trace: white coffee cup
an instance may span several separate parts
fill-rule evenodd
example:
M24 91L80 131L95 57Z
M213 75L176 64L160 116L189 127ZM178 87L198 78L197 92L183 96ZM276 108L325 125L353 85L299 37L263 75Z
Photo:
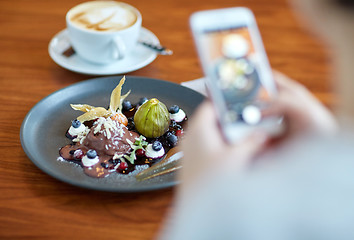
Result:
M66 22L70 41L76 53L85 60L95 63L102 64L108 64L116 61L122 59L132 51L136 46L141 28L142 18L140 13L137 9L130 5L122 2L110 1L90 1L78 5L70 9L66 15Z

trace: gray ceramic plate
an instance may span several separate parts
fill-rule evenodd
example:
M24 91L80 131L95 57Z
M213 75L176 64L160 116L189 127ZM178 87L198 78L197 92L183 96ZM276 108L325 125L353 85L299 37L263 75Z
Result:
M53 177L67 183L77 186L97 190L117 192L130 192L147 191L165 188L178 184L175 178L175 173L168 174L148 180L140 182L136 181L134 174L128 175L116 174L112 174L105 178L101 179L92 178L84 174L80 166L75 164L56 160L59 156L59 149L70 142L65 136L66 131L70 125L71 120L76 118L80 113L71 109L69 103L83 103L97 106L108 107L111 92L118 83L121 77L109 77L97 78L77 83L53 93L42 100L33 107L29 112L22 123L20 137L23 148L27 155L34 164L42 170ZM123 88L122 93L126 93L131 88L131 93L127 98L134 103L138 102L141 97L145 97L149 98L156 97L168 107L175 104L179 105L187 114L190 117L198 105L202 102L204 97L200 94L183 86L165 81L141 77L128 76Z

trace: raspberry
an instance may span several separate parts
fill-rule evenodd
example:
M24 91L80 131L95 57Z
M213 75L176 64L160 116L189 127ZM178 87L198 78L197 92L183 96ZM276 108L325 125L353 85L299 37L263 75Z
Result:
M145 156L145 152L144 149L137 149L135 153L137 154L135 155L141 157Z
M81 149L77 149L74 153L73 155L74 159L81 160L84 155L83 151Z
M120 170L126 170L128 168L128 164L125 162L121 162L118 168Z
M176 136L181 137L184 133L182 129L176 130L176 134L175 132Z

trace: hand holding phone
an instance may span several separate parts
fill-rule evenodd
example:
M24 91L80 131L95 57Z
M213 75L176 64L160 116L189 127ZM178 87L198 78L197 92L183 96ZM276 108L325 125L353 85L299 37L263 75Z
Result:
M266 119L262 119L261 111L268 105L277 93L271 70L262 42L261 37L253 14L248 8L238 7L197 12L192 15L190 21L191 28L205 76L205 81L218 116L219 124L222 132L225 138L228 142L235 142L243 137L252 130L260 129L274 135L280 134L282 129L281 117L271 117Z

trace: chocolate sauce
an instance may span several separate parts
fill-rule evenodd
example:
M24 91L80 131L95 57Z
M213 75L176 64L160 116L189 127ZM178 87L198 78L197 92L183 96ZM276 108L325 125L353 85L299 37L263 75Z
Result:
M102 178L114 173L127 174L135 170L135 165L148 165L150 166L162 159L163 157L155 159L149 158L145 156L137 156L133 164L126 160L128 166L124 169L119 168L121 160L113 158L115 152L122 154L130 154L130 145L125 142L120 142L119 148L115 149L110 148L105 150L103 146L107 144L101 139L96 137L97 135L93 134L93 130L91 129L89 134L85 137L90 139L85 139L82 144L78 143L73 143L65 146L60 149L59 153L62 158L68 161L76 163L83 167L85 174L97 178ZM146 138L147 143L152 143L157 140L161 142L166 153L179 142L181 136L177 137L178 141L172 144L168 139L170 134L176 135L176 131L182 130L187 125L187 116L182 123L177 123L172 119L168 131L158 138ZM86 167L82 165L81 159L75 159L74 154L75 150L81 150L84 155L91 148L95 149L99 157L99 162L91 167ZM139 133L136 131L133 118L137 108L136 104L133 108L128 111L123 111L123 113L128 119L127 134L130 134L128 138L133 142L136 137L139 137ZM94 121L84 122L87 127L94 128L93 124ZM98 142L92 145L92 139L95 137ZM96 150L93 146L101 146ZM72 140L72 137L68 136L67 137ZM100 144L99 141L103 141Z

